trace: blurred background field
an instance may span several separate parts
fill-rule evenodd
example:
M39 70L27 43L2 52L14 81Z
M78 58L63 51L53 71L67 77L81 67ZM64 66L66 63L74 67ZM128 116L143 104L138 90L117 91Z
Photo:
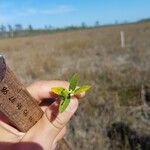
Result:
M68 127L69 129L67 133L66 138L72 149L76 150L85 149L90 150L113 149L115 150L121 148L116 145L112 144L107 135L107 133L110 128L112 123L117 122L124 122L134 129L145 134L150 133L150 118L144 118L141 109L142 105L141 94L141 89L142 85L149 84L150 80L150 23L148 20L147 22L113 26L92 28L93 29L86 29L70 30L65 32L61 32L22 37L0 39L0 53L6 57L8 63L11 68L26 86L36 81L43 80L53 80L57 79L62 80L68 80L73 73L77 73L79 77L79 83L91 85L92 89L81 102L78 112L75 115ZM120 44L120 31L124 31L126 47L122 48ZM121 149L129 149L128 146Z

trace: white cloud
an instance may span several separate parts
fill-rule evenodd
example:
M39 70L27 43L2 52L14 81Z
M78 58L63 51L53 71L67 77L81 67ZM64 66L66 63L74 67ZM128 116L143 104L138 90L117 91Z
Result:
M72 12L77 10L71 6L65 5L61 5L56 7L55 8L43 11L40 13L52 15L58 14Z
M41 15L56 15L66 13L72 12L77 10L71 6L67 5L59 5L53 8L46 9L40 10L33 8L29 8L25 10L21 10L23 11L21 12L16 13L16 15L21 16L26 16Z
M44 15L57 15L61 14L70 13L75 11L77 10L73 7L69 5L60 5L53 7L49 7L45 9L44 8L42 9L32 7L34 8L24 8L16 9L12 8L7 11L9 5L1 5L0 8L1 8L0 11L0 24L6 24L15 22L21 18L25 17L29 17L38 16L40 17Z

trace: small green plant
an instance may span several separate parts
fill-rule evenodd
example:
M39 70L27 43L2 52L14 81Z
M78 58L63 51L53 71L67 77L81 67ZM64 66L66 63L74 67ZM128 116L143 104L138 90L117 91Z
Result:
M59 108L59 112L62 112L60 113L64 112L64 111L67 107L69 104L71 96L77 95L83 92L85 92L91 88L91 86L85 85L79 87L78 85L77 87L78 79L78 78L76 74L74 74L71 78L69 82L69 89L67 89L60 87L54 87L50 90L54 93L60 96L61 101L60 102Z

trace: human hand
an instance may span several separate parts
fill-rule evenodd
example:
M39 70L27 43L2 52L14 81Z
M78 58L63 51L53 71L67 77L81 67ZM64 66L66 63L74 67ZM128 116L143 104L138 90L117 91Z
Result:
M78 105L78 99L74 97L72 97L69 105L67 108L63 113L59 113L58 110L58 101L53 102L50 106L46 105L45 106L41 105L42 110L44 111L44 115L42 117L29 131L25 133L21 132L14 128L2 114L0 114L0 149L2 149L9 150L7 149L16 150L23 150L27 149L29 150L33 149L40 150L48 150L55 149L55 147L58 141L64 137L66 130L66 125L77 109ZM68 88L69 84L68 82L64 81L40 81L29 86L27 89L32 96L36 99L39 104L43 103L44 99L50 98L57 99L56 95L53 95L50 91L51 87L57 86L61 87ZM84 95L80 96L78 94L78 98L82 97Z

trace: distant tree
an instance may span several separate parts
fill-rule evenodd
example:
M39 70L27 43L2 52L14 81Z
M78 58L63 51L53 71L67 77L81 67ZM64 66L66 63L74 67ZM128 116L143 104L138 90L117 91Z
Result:
M46 26L45 24L44 29L47 30L48 28L47 24Z
M6 28L2 23L0 26L0 36L3 37L7 37L7 32Z
M2 24L0 27L0 31L3 32L7 31L6 30L6 27Z
M9 24L7 26L9 32L12 32L13 31L13 27Z
M81 25L82 28L86 28L87 26L85 22L82 22Z
M13 28L9 23L7 26L9 34L9 37L13 37Z
M33 31L33 26L30 24L29 23L28 29L29 31Z
M150 22L150 18L147 18L139 20L138 19L137 23L146 22Z
M115 25L119 24L118 23L118 20L115 20Z
M126 19L123 24L128 24L128 21Z
M99 21L96 21L95 23L95 27L98 27L100 25Z
M50 25L48 25L48 29L51 30L52 30L53 27Z
M45 25L44 28L46 30L52 30L53 27L50 25Z
M16 24L15 26L15 30L18 31L22 31L23 29L23 28L21 24Z

